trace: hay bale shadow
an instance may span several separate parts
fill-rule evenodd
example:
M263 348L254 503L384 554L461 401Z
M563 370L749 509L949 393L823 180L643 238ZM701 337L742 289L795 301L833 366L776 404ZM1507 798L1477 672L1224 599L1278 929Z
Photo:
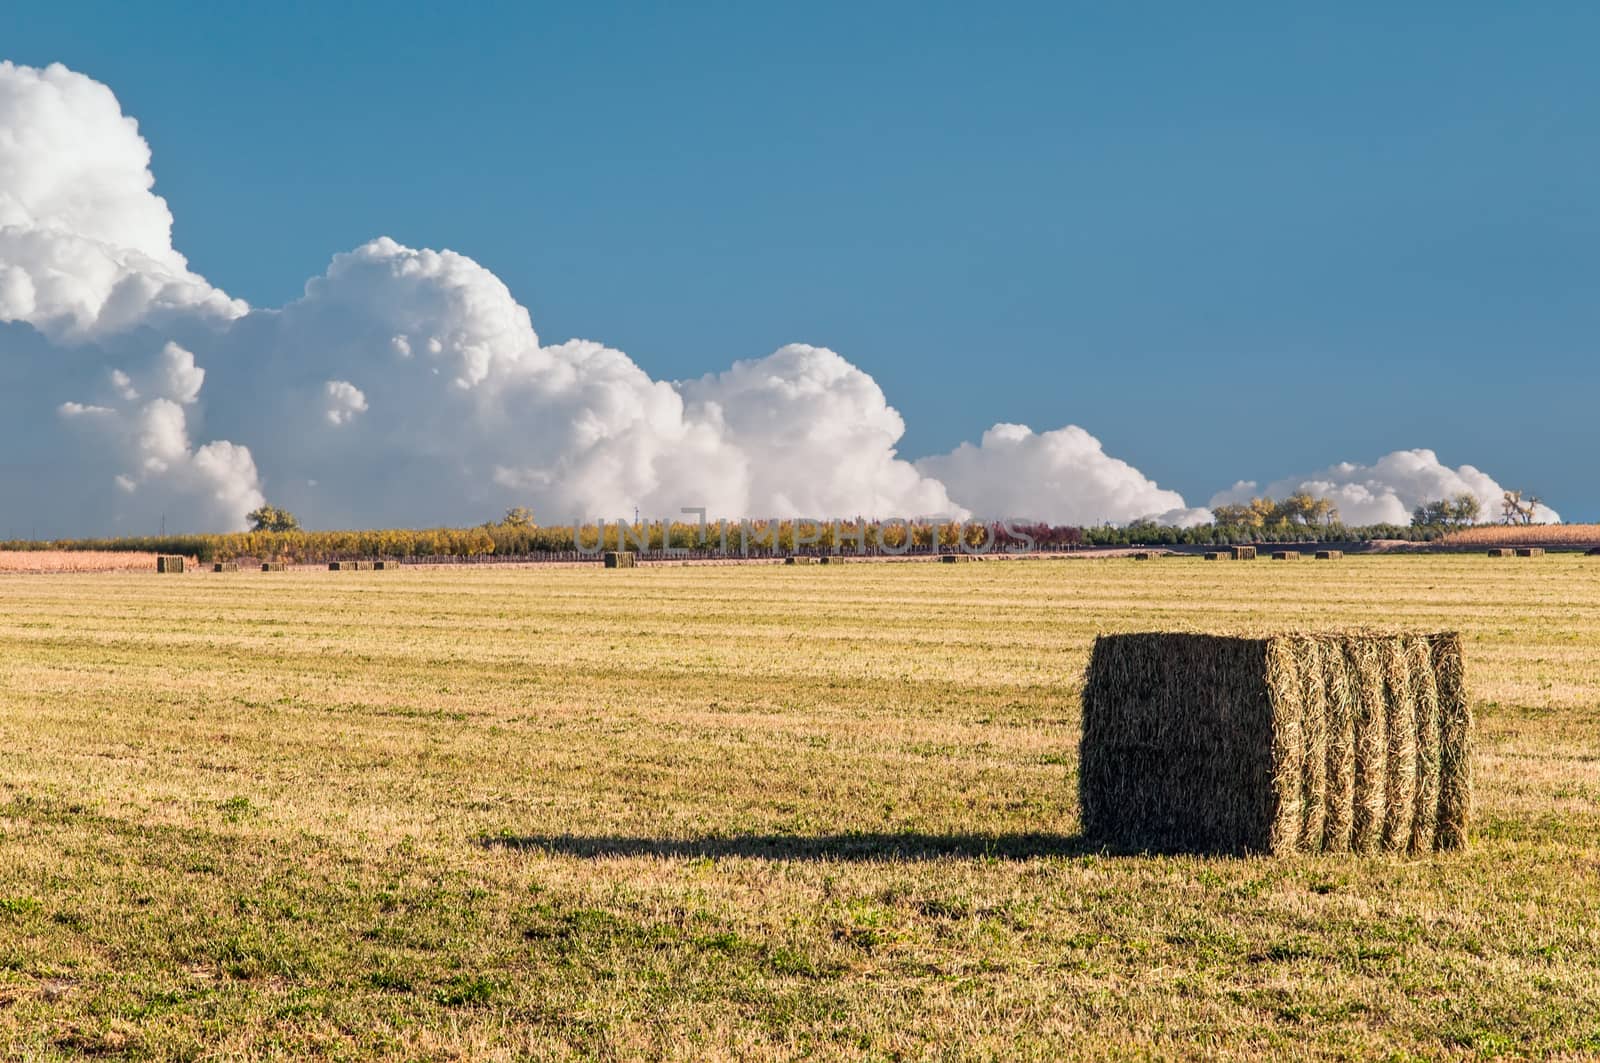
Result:
M536 852L590 858L653 856L684 859L738 857L765 859L860 862L915 862L943 859L983 859L1024 860L1042 857L1072 857L1090 855L1122 855L1077 835L1042 833L985 834L849 833L810 836L777 834L699 837L686 839L569 835L489 835L477 840L482 848Z

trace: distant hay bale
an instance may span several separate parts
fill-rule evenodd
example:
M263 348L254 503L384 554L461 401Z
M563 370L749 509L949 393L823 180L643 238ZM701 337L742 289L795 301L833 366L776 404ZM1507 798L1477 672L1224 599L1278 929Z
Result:
M215 562L212 567L213 573L233 573L241 570L237 562Z
M372 571L375 567L375 562L368 560L360 560L349 563L358 571Z
M391 560L377 560L371 563L372 569L378 571L385 571L397 569L400 566L398 562Z
M284 572L286 567L284 563L280 562L265 562L261 564L261 571L265 573Z
M837 555L824 555L817 559L819 564L841 564L845 563L846 559Z
M817 563L817 558L809 555L791 555L785 558L785 564L792 565L810 565Z
M1285 551L1274 551L1271 557L1275 560L1298 560L1302 558L1301 552L1284 550Z
M1096 640L1085 683L1079 783L1083 831L1088 837L1121 849L1211 852L1422 852L1460 848L1465 842L1472 797L1470 770L1471 717L1463 686L1460 639L1456 633L1283 635L1254 638L1152 633L1104 636Z
M356 562L350 561L335 561L329 563L328 567L330 571L356 571Z
M1153 552L1147 551L1138 551L1131 555L1134 560L1151 560L1156 556Z
M182 574L185 569L185 558L181 556L173 556L163 555L157 557L156 568L158 574Z
M1534 547L1525 547L1515 549L1516 556L1529 558L1542 556L1545 552L1544 548Z
M1231 547L1232 558L1236 560L1254 560L1257 556L1257 550L1255 546L1240 545Z
M1496 558L1511 557L1515 555L1515 551L1510 548L1492 548L1487 551L1487 556Z
M943 563L954 563L967 562L973 560L970 555L962 553L940 554L938 559Z
M604 568L636 568L636 554L631 551L607 551L604 555Z
M1231 552L1213 551L1209 551L1204 553L1204 559L1210 561L1215 561L1231 559L1233 555Z
M1333 560L1342 559L1344 555L1342 550L1330 549L1316 551L1315 556L1316 560Z

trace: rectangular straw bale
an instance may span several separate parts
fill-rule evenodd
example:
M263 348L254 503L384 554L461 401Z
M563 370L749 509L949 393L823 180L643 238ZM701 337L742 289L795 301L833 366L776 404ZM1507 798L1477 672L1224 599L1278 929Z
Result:
M785 564L792 565L810 565L816 563L817 559L809 555L790 555L785 560Z
M1515 551L1510 548L1490 548L1487 552L1487 556L1496 558L1511 557L1515 555Z
M1545 549L1538 547L1526 547L1515 549L1516 556L1529 558L1543 556Z
M212 568L213 573L220 573L237 572L240 570L237 562L214 562Z
M1254 560L1257 556L1257 550L1255 546L1249 545L1241 545L1230 548L1234 560Z
M1213 561L1231 559L1232 554L1219 551L1209 551L1204 554L1204 560Z
M374 560L371 566L373 570L380 571L396 570L399 566L398 562L391 560Z
M1135 552L1131 555L1134 560L1144 561L1153 559L1156 555L1152 552L1146 551L1138 551L1140 552Z
M1285 551L1274 551L1271 557L1275 560L1298 560L1302 558L1302 554L1298 551L1285 550Z
M604 555L604 568L636 568L636 554L632 551L607 551Z
M1340 559L1344 556L1342 550L1320 550L1315 552L1315 558L1319 560L1335 560Z
M356 563L352 561L335 561L329 563L328 567L330 571L356 571Z
M180 574L184 572L185 558L181 556L162 555L157 557L157 574Z
M963 553L939 554L939 560L943 563L952 563L967 562L972 560L971 556Z
M1471 802L1470 756L1471 718L1463 692L1459 637L1453 634L1405 635L1365 633L1243 637L1161 633L1103 636L1095 643L1083 692L1083 730L1079 781L1083 831L1092 839L1119 849L1213 852L1424 852L1464 845Z
M263 562L260 570L264 573L273 573L285 571L285 565L281 562Z

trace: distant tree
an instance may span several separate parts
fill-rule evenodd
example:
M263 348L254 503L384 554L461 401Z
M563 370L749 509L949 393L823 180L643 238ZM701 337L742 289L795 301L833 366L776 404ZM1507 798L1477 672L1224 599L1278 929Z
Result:
M1337 508L1329 499L1315 497L1302 490L1280 501L1264 497L1253 498L1246 504L1225 504L1214 507L1212 513L1216 524L1246 528L1258 531L1275 527L1286 528L1324 526L1337 523L1340 517Z
M290 512L271 505L264 505L246 515L252 525L251 530L257 532L287 532L300 530L300 524L297 518Z
M1420 528L1430 527L1459 528L1476 522L1481 514L1481 502L1471 493L1462 492L1450 499L1440 499L1421 504L1413 511L1412 526Z
M503 519L502 524L508 527L519 528L536 528L533 511L525 507L518 506L507 510Z
M1469 492L1464 492L1457 495L1454 500L1451 511L1452 520L1458 526L1462 526L1476 523L1481 515L1482 507L1478 498Z
M1524 501L1522 490L1504 491L1502 506L1502 522L1508 524L1532 524L1541 501L1537 496L1530 496Z

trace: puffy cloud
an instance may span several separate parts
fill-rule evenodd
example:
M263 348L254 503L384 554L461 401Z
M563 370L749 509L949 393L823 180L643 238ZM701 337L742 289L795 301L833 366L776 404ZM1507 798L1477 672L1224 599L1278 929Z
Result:
M743 456L748 487L745 507L739 514L830 516L860 514L870 516L913 515L967 516L968 510L952 501L944 486L895 454L905 424L873 378L829 349L793 343L762 359L736 362L729 370L680 385L692 418L719 429L723 438Z
M1212 497L1210 505L1244 502L1255 496L1282 498L1297 491L1333 501L1344 523L1355 525L1385 523L1408 524L1417 505L1466 493L1478 498L1482 509L1481 520L1491 521L1499 518L1504 490L1491 476L1468 464L1452 468L1441 463L1433 449L1394 450L1370 465L1344 462L1307 475L1286 477L1260 488L1255 481L1241 481ZM1549 523L1560 522L1559 513L1540 505L1535 519Z
M184 528L236 527L245 513L264 502L250 449L223 440L194 447L190 439L188 406L196 403L204 373L194 365L192 353L168 343L153 369L165 382L165 393L140 403L119 396L103 405L66 401L57 407L60 417L93 433L100 443L99 460L119 471L107 476L106 485L120 488L122 517L148 530L151 519L171 514ZM113 386L127 375L114 372L109 379Z
M627 516L676 517L682 507L704 507L711 516L1006 516L1082 523L1152 518L1188 524L1203 517L1075 426L1037 433L1021 425L997 424L974 445L912 463L897 452L905 425L872 376L831 350L796 343L686 382L658 381L623 352L584 338L547 345L503 281L464 254L410 248L384 237L339 255L286 307L254 311L197 276L171 244L172 214L153 188L149 148L107 87L58 65L38 70L0 62L0 419L14 434L11 462L0 466L0 489L21 508L59 513L74 524L55 533L148 530L164 515L170 527L203 530L238 527L266 495L315 526L476 522L514 505L531 505L545 520ZM1407 513L1414 497L1451 494L1446 481L1384 461L1370 471L1343 465L1308 479L1338 495L1346 515ZM1495 495L1494 481L1464 466L1452 477Z
M186 260L170 246L172 218L165 201L154 194L148 146L107 87L56 63L42 70L0 61L0 237L0 321L24 321L55 337L79 338L177 314L232 318L247 309L188 270Z
M329 423L336 426L349 422L355 415L367 411L368 405L364 393L348 381L330 380L325 385L327 404L325 415Z
M985 432L977 447L965 442L948 454L922 459L915 464L918 470L943 482L958 500L983 516L1039 520L1062 524L1124 523L1147 518L1183 525L1209 522L1209 511L1189 509L1176 491L1164 490L1125 461L1107 455L1098 439L1076 424L1037 434L1026 425L998 423Z

